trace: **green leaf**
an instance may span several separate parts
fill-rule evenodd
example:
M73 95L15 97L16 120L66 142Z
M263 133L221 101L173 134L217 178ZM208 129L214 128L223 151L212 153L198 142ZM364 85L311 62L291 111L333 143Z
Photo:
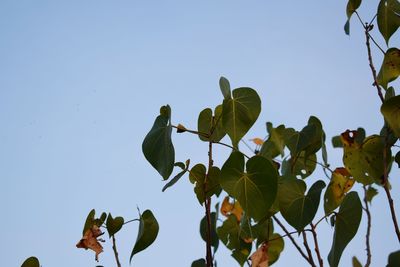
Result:
M349 177L349 174L345 168L337 168L332 174L330 182L325 192L324 197L324 206L325 214L327 215L333 211L338 207L339 207L343 200L346 194L352 187L355 181Z
M352 261L352 266L355 267L362 267L362 265L359 261L355 256L353 256Z
M369 186L366 192L366 193L365 197L368 202L372 202L372 199L378 194L378 190L371 186Z
M400 15L399 17L400 9L400 3L396 0L381 0L378 6L377 17L378 27L387 44L388 44L390 37L396 32L400 25Z
M268 248L268 253L269 265L271 265L274 263L278 260L281 253L284 249L284 241L278 233L273 233L270 238L272 240L268 242L269 247Z
M40 267L40 265L39 260L35 257L33 256L28 258L22 263L21 267Z
M343 146L343 142L342 144L341 137L339 136L336 136L332 137L332 146L335 148L342 148Z
M400 95L391 98L387 100L382 104L381 108L381 112L383 115L386 121L396 136L396 137L400 138Z
M349 35L350 31L350 19L353 13L358 9L361 4L361 0L349 0L347 5L346 10L347 20L344 26L344 30L347 35Z
M308 177L313 173L316 168L317 159L316 154L313 154L305 158L305 151L302 151L297 158L291 158L283 161L282 166L282 172L283 176L295 176L295 177L299 176L303 179L307 178Z
M206 173L206 167L202 164L197 164L190 170L189 179L195 186L194 191L201 206L205 201L206 198L210 197L215 194L217 195L221 192L221 188L219 184L219 178L221 172L218 167L213 166L209 171L208 176Z
M233 97L228 99L224 99L223 104L222 117L222 121L225 131L229 136L231 140L234 147L236 148L238 147L238 143L256 121L261 111L261 101L256 91L253 89L245 87L241 87L233 90Z
M200 140L210 142L208 141L218 142L225 136L225 132L222 123L222 105L218 105L215 109L213 117L212 111L209 107L200 112L198 119L198 132L208 134L209 137L199 134Z
M180 164L181 162L173 164L175 165L173 166L177 166L181 168L183 170L180 172L174 177L163 187L162 192L163 192L168 188L172 186L177 182L178 182L183 175L188 171L190 160L187 160L185 166L182 162L182 165ZM183 167L181 166L183 165Z
M116 234L122 227L124 223L124 218L119 216L115 218L112 217L111 213L109 213L106 223L107 230L109 234L110 237Z
M362 212L362 207L361 202L356 192L349 192L346 196L342 203L338 213L336 215L335 229L332 246L330 252L328 256L328 260L331 267L337 267L339 263L342 254L345 248L348 244L353 238L357 232L361 220Z
M277 171L270 161L261 156L255 156L248 160L246 164L246 172L244 172L244 157L242 153L238 152L233 152L223 166L221 171L220 182L221 187L229 194L238 200L246 214L257 221L261 219L265 216L275 200L277 192L277 183L278 175Z
M388 259L388 263L387 267L396 267L400 266L400 249L399 251L393 252L389 255Z
M217 216L216 212L212 212L210 213L211 231L211 246L214 247L214 253L215 253L218 247L219 243L218 234L217 236L216 228ZM206 216L204 216L201 221L200 224L200 234L202 238L206 243L207 241L207 220Z
M220 77L219 84L221 91L224 97L224 99L230 99L231 97L231 90L229 81L224 77L222 77L224 76Z
M385 148L384 139L377 135L373 135L366 138L362 144L357 144L356 139L357 131L347 131L342 134L342 141L344 145L344 149L343 162L346 168L357 181L366 185L368 185L374 182L380 184L384 169L384 161L383 152ZM389 149L386 153L389 161L391 157Z
M385 101L395 96L396 95L395 92L394 88L392 86L388 88L385 93L385 98L384 96Z
M150 210L146 210L141 214L140 219L140 221L138 233L136 242L130 256L130 262L131 262L134 255L139 252L145 249L152 244L155 240L158 234L159 230L159 226L157 221L153 214Z
M268 122L267 121L266 127L267 125L267 130L269 134L268 138L263 144L260 151L260 155L265 157L268 159L272 159L279 155L284 156L285 141L284 140L285 130L285 126L280 124L277 128L273 128L273 127L272 123Z
M260 246L263 242L267 241L272 238L271 237L274 231L273 221L272 220L270 216L269 218L265 218L252 227L252 231L253 237L257 239L256 247Z
M381 68L377 77L378 83L384 87L385 88L387 88L388 83L396 79L400 74L400 50L396 48L389 48L385 54Z
M360 0L349 0L346 8L346 14L348 19L350 19L353 13L358 9L361 4L362 1Z
M285 220L298 231L302 231L306 225L308 225L314 218L319 206L321 191L325 187L325 183L320 180L314 183L309 190L306 196L305 194L306 188L306 184L301 180L285 180L279 187L279 191L278 195L279 199L279 205L281 213Z
M95 218L95 209L92 209L89 213L86 219L83 230L82 235L85 235L86 231L92 227L93 225L97 225L99 227L103 224L106 219L107 215L107 214L103 212L100 217L101 218Z
M170 115L171 113L169 105L163 106L160 110L160 115L156 119L151 130L146 136L141 147L145 157L149 162L160 174L164 180L167 180L171 174L174 166L175 158L175 154L174 149L171 138L172 128L170 121Z
M192 262L191 267L204 267L206 266L206 262L205 259L201 258L202 259L199 259L195 261Z

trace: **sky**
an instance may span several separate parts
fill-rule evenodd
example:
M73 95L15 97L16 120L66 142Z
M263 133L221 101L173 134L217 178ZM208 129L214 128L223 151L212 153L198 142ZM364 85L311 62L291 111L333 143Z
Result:
M104 211L128 220L138 218L137 207L142 211L151 208L160 225L160 232L154 244L133 258L132 266L190 266L191 262L205 256L205 246L199 235L199 223L204 213L186 176L173 187L162 193L164 182L142 155L141 144L162 105L169 104L172 110L172 122L196 130L198 114L202 109L220 104L223 98L218 86L220 76L228 77L232 87L248 86L257 90L262 100L262 110L258 121L244 139L266 136L265 123L282 124L300 130L312 114L322 121L326 133L330 164L333 168L342 166L342 151L331 147L329 139L348 129L365 128L368 135L378 133L384 122L379 112L380 102L372 83L362 27L355 17L351 20L351 36L344 35L346 1L176 1L88 1L1 0L0 5L0 164L0 207L2 211L0 253L0 266L20 266L24 259L33 255L39 258L42 266L116 266L108 237L98 264L94 260L94 253L76 248L87 215L93 207L98 214ZM372 266L385 266L388 253L399 249L395 236L385 195L381 191L372 204ZM207 162L207 146L194 135L173 133L177 161L191 159L192 165ZM129 256L136 239L138 223L126 224L116 237L123 266L129 266ZM364 263L365 214L359 232L342 255L341 266L349 266L354 254ZM276 266L308 266L286 239L286 248ZM333 232L329 225L321 222L318 230L321 250L325 260L330 248ZM237 266L222 243L216 255L218 266ZM400 214L399 173L395 167L391 175L396 212ZM360 8L361 17L368 21L373 17L378 1L366 1ZM221 166L230 152L226 147L216 147L214 164ZM329 182L319 170L305 181L310 184L319 179ZM383 57L374 46L374 61L378 67ZM385 48L385 43L375 30L376 40ZM398 37L392 37L391 45L398 43ZM323 216L322 204L316 218ZM243 152L251 153L243 144ZM354 190L361 192L359 184Z

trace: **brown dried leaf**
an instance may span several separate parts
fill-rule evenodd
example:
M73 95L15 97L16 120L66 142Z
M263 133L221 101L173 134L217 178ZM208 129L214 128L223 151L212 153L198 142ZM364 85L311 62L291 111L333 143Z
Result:
M255 144L259 146L263 145L264 141L260 138L254 138L249 140L255 143Z
M268 245L267 243L263 243L251 256L250 258L252 262L252 263L251 267L267 267L269 266L268 249Z
M234 203L230 203L229 200L229 196L226 196L223 201L220 209L221 213L222 214L227 217L232 214L236 216L237 220L240 221L243 215L243 210L239 202L238 201L234 201Z
M103 253L103 248L99 242L104 240L98 239L97 238L103 234L104 234L97 225L93 225L91 228L86 231L82 239L77 243L76 247L79 248L89 249L93 250L96 254L95 255L95 260L98 261L98 256L102 251Z

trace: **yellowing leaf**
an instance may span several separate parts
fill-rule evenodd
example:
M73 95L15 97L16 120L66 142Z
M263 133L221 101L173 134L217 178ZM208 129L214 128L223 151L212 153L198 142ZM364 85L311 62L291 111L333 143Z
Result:
M267 267L269 266L268 251L268 244L264 243L252 254L250 258L252 262L251 267Z
M255 144L259 146L263 145L264 141L260 138L254 138L249 140L255 143Z
M227 217L232 214L236 217L238 221L242 221L241 220L243 214L243 210L239 202L237 201L233 202L235 203L230 203L229 200L229 196L226 196L223 201L220 209L221 213L222 214Z
M344 168L336 168L332 174L331 181L326 190L324 197L324 204L325 214L329 213L336 209L342 202L344 198L346 193L351 189L355 181L355 180L350 177L350 173Z
M103 248L99 242L104 240L98 239L97 238L103 234L100 229L97 225L93 225L91 228L86 231L82 239L77 243L76 247L79 248L89 249L93 250L96 254L95 255L95 260L98 261L98 256L102 251L103 253Z

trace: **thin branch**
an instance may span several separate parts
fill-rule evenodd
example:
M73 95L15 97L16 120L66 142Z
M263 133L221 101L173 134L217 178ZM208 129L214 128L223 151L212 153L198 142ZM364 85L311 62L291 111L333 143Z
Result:
M368 36L382 53L385 54L385 52L382 48L375 40L370 33L371 29L372 31L373 26L372 22L373 22L377 15L377 14L374 16L372 20L368 23L366 22L364 23L357 11L353 12L356 14L359 20L365 31Z
M278 237L273 238L266 241L267 242L269 242L284 238L285 237L289 237L289 236L294 234L298 234L298 231L292 231L294 232L290 232L284 235L282 235ZM311 233L311 229L305 229L302 231L310 231Z
M384 186L384 189L387 196L390 208L392 219L395 230L395 232L397 236L399 243L400 241L400 232L394 207L394 202L391 196L390 189L388 188L388 184L387 182Z
M209 267L213 267L213 257L211 247L211 242L212 238L211 233L212 232L211 225L211 213L210 209L211 205L211 197L207 197L205 200L205 214L207 223L206 254L206 266ZM206 192L208 180L208 177L211 169L213 165L212 150L212 141L210 141L209 143L208 160L209 158L208 165L208 170L204 183L203 187L203 191Z
M272 217L278 224L281 228L286 234L287 238L288 236L289 238L295 247L299 252L301 255L310 265L315 267L315 265L316 264L312 265L312 261L309 258L297 243L291 235L289 231L286 228L274 214Z
M321 267L323 267L323 260L320 253L318 242L317 236L317 232L315 231L316 227L317 226L311 223L310 225L311 227L311 231L313 236L315 248L315 251L318 259L319 265Z
M372 258L370 243L371 222L371 215L367 198L367 190L365 185L363 186L364 192L364 200L365 207L364 209L367 215L367 225L366 240L366 244L367 260L366 262L365 267L369 267L371 263L371 256Z
M206 133L196 131L184 128L179 127L174 125L171 125L171 127L181 131L182 133L185 132L191 133L197 135L204 136L202 137L209 138L210 136L210 135Z
M220 142L212 141L213 144L217 144L225 146L231 148L233 150L235 150L242 153L247 159L250 159L250 157L245 154L238 149L233 147L234 146L229 145L225 143Z
M308 257L310 260L310 265L314 267L316 267L312 254L311 250L308 244L307 237L305 231L302 231L303 240L303 244L306 249L308 256Z
M335 213L336 212L331 212L325 215L319 220L317 222L314 226L316 228L320 222L321 222L326 218Z
M140 221L140 219L133 219L128 221L127 221L123 223L123 225L136 221Z
M117 265L117 267L121 267L121 264L119 260L117 249L116 245L116 241L114 235L112 235L112 240L113 244L112 247L115 257Z

